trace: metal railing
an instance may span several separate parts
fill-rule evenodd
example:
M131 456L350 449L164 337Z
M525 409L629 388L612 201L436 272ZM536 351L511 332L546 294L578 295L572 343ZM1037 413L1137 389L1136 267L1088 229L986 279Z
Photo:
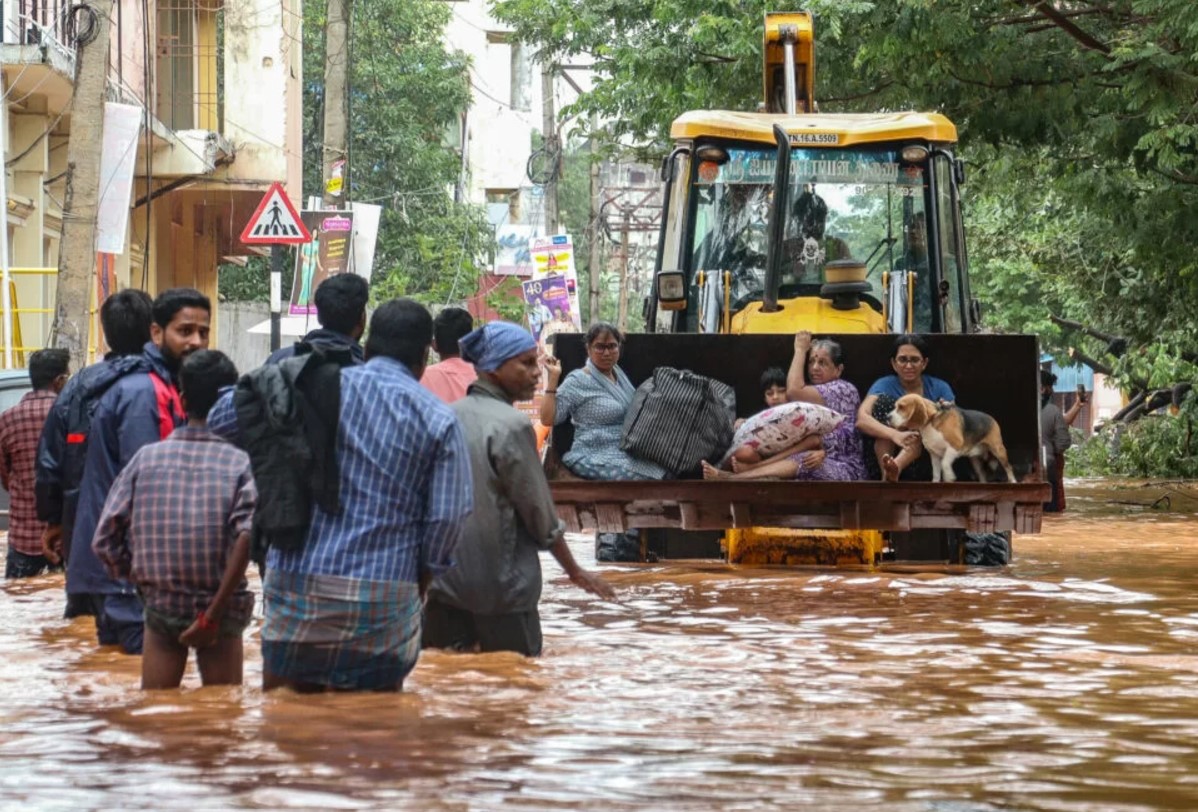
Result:
M57 277L59 268L8 268L8 294L12 303L12 344L13 368L23 368L28 361L24 354L46 349L44 344L25 343L20 326L20 315L45 316L54 315L54 308L22 308L17 303L17 285L15 277ZM92 363L96 358L96 337L99 327L96 322L96 296L92 296L91 307L87 308L87 322L89 326L87 333L87 362ZM0 366L5 355L4 339L0 332Z
M61 42L65 41L66 19L72 3L68 0L17 0L17 10L22 44L40 44L39 28L49 29L55 33L57 39Z

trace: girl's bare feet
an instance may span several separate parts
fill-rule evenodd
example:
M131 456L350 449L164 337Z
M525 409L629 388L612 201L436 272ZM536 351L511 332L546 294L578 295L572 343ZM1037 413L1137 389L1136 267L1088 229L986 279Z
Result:
M729 478L733 475L712 465L706 461L702 461L702 466L703 476L704 480ZM736 464L734 460L733 464L734 468Z
M897 482L901 472L895 458L888 454L884 454L881 459L882 477L883 481L888 482Z

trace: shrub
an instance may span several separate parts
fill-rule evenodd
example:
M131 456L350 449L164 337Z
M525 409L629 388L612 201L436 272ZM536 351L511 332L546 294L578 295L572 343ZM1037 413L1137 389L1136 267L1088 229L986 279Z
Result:
M1198 478L1198 439L1194 435L1194 418L1184 411L1181 415L1155 414L1146 416L1130 424L1108 424L1091 437L1075 445L1066 453L1066 475L1071 476L1118 476L1152 478Z

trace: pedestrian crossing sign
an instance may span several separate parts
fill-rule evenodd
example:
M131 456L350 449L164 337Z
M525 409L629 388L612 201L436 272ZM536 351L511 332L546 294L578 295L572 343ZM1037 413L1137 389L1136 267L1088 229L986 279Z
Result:
M284 190L281 183L275 182L267 192L243 231L240 238L242 243L250 245L275 244L298 245L311 242L312 237Z

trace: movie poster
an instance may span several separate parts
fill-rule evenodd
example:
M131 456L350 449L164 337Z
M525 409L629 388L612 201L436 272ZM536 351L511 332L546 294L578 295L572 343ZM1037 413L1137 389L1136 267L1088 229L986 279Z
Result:
M311 242L298 246L295 271L291 292L289 315L307 315L316 313L313 297L316 289L327 277L353 270L351 244L353 233L353 211L303 211L300 216L313 237Z
M558 332L574 332L578 330L571 316L571 308L566 277L559 275L552 275L522 283L530 332L544 350L548 337Z
M551 275L561 275L566 278L570 307L569 314L574 326L574 332L581 329L580 309L577 297L577 277L574 262L574 249L570 235L562 234L553 236L532 238L529 243L529 252L534 268L532 276L534 280Z

